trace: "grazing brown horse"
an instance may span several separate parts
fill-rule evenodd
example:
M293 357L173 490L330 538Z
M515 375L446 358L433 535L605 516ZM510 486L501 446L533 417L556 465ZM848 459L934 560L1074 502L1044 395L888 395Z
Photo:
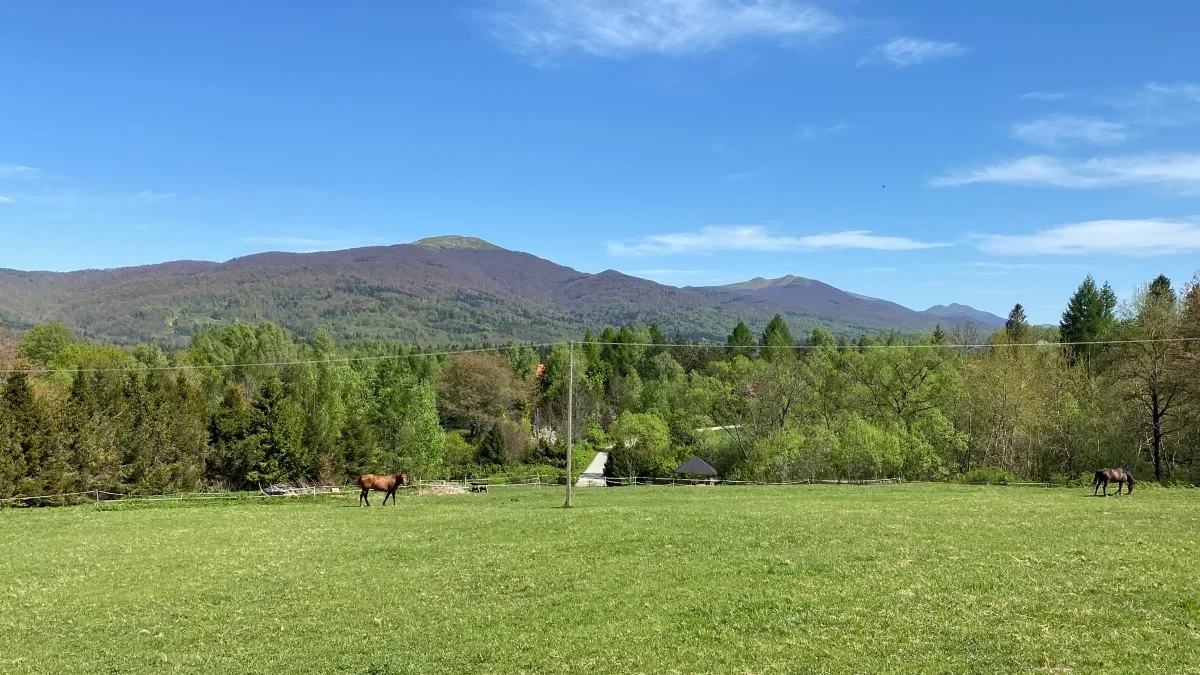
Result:
M1096 495L1101 486L1103 486L1104 496L1107 496L1107 487L1110 482L1114 482L1118 484L1118 490L1117 495L1121 494L1121 490L1122 486L1126 487L1127 494L1131 494L1134 488L1135 480L1133 475L1129 470L1121 468L1107 468L1095 472L1095 476L1092 486L1094 489L1093 494Z
M370 490L382 491L386 494L382 504L385 505L390 495L395 506L396 499L395 493L398 487L409 483L409 477L405 471L397 474L385 475L367 474L360 476L358 483L361 489L359 506L364 502L370 507L368 496Z

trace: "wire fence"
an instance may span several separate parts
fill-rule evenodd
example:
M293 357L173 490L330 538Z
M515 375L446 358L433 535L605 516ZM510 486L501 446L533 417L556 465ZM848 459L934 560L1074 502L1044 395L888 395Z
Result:
M268 486L255 491L228 491L188 492L148 495L116 492L96 489L92 490L29 496L17 496L0 499L0 508L19 506L49 506L146 502L178 502L216 500L246 500L328 495L338 496L357 495L361 489L358 485L339 484L293 483L279 486ZM462 488L465 492L476 486L499 487L562 486L565 480L564 476L546 476L533 474L528 476L472 478L456 480L419 480L407 485L398 486L396 490L417 491L449 487Z
M362 489L357 485L298 484L292 489L269 494L265 488L255 492L201 492L143 495L95 490L32 496L20 496L0 499L0 508L81 505L94 504L98 506L127 503L186 502L253 500L278 500L301 497L331 496L341 498L357 497ZM872 479L803 479L784 481L731 480L715 478L649 477L632 476L618 477L605 476L601 479L602 485L577 485L576 487L684 486L789 486L822 485L848 486L929 485L959 484L933 481L913 481L896 478ZM494 488L509 488L564 487L566 476L533 474L528 476L471 478L452 480L420 480L398 487L397 491L411 492L417 495L458 494L487 491ZM1015 487L1065 488L1079 486L1044 482L1010 482L992 485Z
M649 477L603 477L604 485L610 487L637 485L681 485L772 486L826 485L860 486L914 484L925 485L983 485L983 483L957 483L946 481L921 481L896 478L870 479L801 479L786 481L760 481L693 478ZM1065 484L1044 482L1008 482L989 485L1020 487L1071 487Z

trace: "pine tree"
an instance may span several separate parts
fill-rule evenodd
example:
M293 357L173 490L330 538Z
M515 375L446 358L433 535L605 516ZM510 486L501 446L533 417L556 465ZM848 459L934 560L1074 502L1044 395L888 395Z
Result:
M655 345L666 345L668 342L657 322L652 322L649 328L650 342Z
M786 323L779 314L775 314L771 321L769 322L760 339L760 345L762 349L763 358L769 360L777 360L793 356L792 350L788 349L794 345L794 340Z
M1115 323L1116 296L1107 282L1102 289L1097 289L1094 279L1089 274L1070 299L1060 322L1060 339L1065 343L1084 343L1093 342L1103 339L1111 330ZM1083 358L1087 360L1099 353L1098 345L1082 344L1073 344L1071 351L1075 358Z
M1109 283L1105 282L1100 291L1101 309L1101 334L1105 334L1112 328L1116 321L1115 314L1118 302L1116 294Z
M94 483L82 485L83 489L106 489L115 484L106 478L103 461L108 456L120 453L120 471L124 486L121 491L131 490L152 495L197 490L204 472L209 440L205 422L205 407L201 391L189 381L185 373L172 374L160 370L148 373L132 373L125 378L123 399L106 401L99 414L84 418L86 433L79 434L79 446L91 445L89 454L99 463L83 476ZM108 440L115 433L117 438Z
M611 328L606 328L601 337L600 359L608 364L613 375L623 377L634 371L641 360L642 354L642 348L635 345L640 341L636 333L628 327L624 326L615 331Z
M1029 326L1023 306L1018 302L1010 312L1005 323L1005 331L1010 342L1017 344L1021 344L1026 342L1028 338Z
M1094 316L1100 306L1101 298L1093 278L1088 275L1069 300L1060 321L1060 336L1063 342L1078 342L1088 340L1094 337Z
M257 411L246 401L241 389L235 384L231 383L226 386L220 402L209 423L209 435L212 452L208 462L207 475L209 479L225 483L234 488L251 486L247 479L261 458L257 437L252 434Z
M41 473L45 447L44 440L43 415L25 373L17 372L9 375L0 398L0 413L3 417L2 427L7 427L4 441L0 446L0 451L6 455L0 462L4 465L3 471L10 476L8 486L0 485L0 490L19 495L30 495L41 494L44 481Z
M263 485L281 481L308 478L306 469L315 465L304 458L303 435L304 423L302 410L296 402L286 397L280 379L273 373L269 373L262 386L254 406L256 411L253 431L261 454L258 462L248 477L250 482Z
M26 473L27 463L26 458L28 446L27 432L19 417L26 414L21 408L33 400L29 389L25 373L12 373L4 383L3 394L0 398L0 498L7 498L16 494Z
M614 367L618 375L626 376L636 371L642 357L643 347L633 346L640 342L636 333L629 326L622 326L617 333L617 340L618 344L614 349Z
M1174 305L1177 300L1176 294L1168 277L1161 274L1150 283L1147 293L1150 299L1157 302L1165 302L1170 305Z
M328 362L338 357L337 345L325 329L317 329L311 347L310 358L320 362L292 375L288 389L291 397L301 405L304 412L304 445L308 453L321 465L329 466L340 465L338 440L342 435L346 422L344 391L349 369L348 364Z
M500 425L496 424L491 430L482 436L477 451L480 462L484 464L505 464L508 458Z
M946 336L940 324L936 324L932 336L932 343L936 345L942 345L946 343Z
M346 409L346 424L339 440L342 470L346 475L354 477L365 473L383 471L379 466L380 454L378 431L372 420L373 411L370 393L363 375L352 369L348 376L345 399Z
M744 322L739 322L727 340L727 344L731 356L736 356L740 355L748 358L753 356L754 352L754 339L750 330Z

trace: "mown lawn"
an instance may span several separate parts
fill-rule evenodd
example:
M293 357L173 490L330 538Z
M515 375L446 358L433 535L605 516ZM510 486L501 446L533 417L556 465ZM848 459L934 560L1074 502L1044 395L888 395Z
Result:
M355 508L353 499L104 511L92 507L0 511L0 672L375 673L547 672L684 673L905 672L1200 672L1200 491L1144 489L1130 497L1090 498L1083 490L908 485L861 487L603 488L577 491L576 509L563 510L558 489L513 487L483 495L401 498L398 507Z

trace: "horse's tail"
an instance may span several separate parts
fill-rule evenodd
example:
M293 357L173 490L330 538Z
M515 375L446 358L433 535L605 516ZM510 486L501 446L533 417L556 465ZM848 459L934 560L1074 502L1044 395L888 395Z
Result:
M1089 487L1094 487L1099 486L1103 479L1103 470L1099 470L1095 472L1093 482Z

